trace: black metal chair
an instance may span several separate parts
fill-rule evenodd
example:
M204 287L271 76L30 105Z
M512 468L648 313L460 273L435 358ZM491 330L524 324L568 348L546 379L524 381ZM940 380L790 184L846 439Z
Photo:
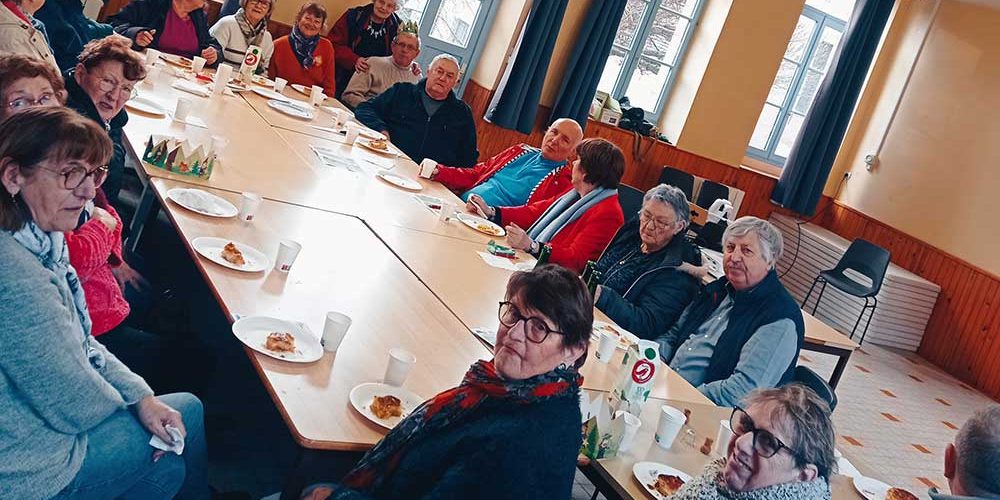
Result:
M825 380L820 377L816 372L805 366L796 366L794 373L794 381L802 384L816 392L821 398L827 402L832 412L837 405L838 399L834 391Z
M890 260L891 255L889 251L863 239L855 239L833 269L821 271L815 279L803 301L802 307L805 308L813 290L818 283L822 283L818 297L812 311L815 315L827 284L831 284L839 290L854 297L863 298L865 302L850 335L852 340L866 309L871 309L869 316L859 341L859 345L863 343L864 339L878 303L876 296L880 291ZM871 285L865 285L851 278L845 273L848 269L866 277L871 281Z
M618 191L619 202L623 212L626 221L636 217L642 206L643 198L645 193L631 186L624 184L619 184Z
M707 180L704 180L701 185L695 204L707 209L718 199L729 199L729 187L719 183Z
M690 201L693 197L694 175L674 168L669 166L664 166L659 177L659 183L671 185L681 189Z

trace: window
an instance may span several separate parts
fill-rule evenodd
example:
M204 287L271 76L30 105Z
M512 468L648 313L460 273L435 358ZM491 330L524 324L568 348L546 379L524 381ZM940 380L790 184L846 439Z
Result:
M853 0L808 0L793 33L749 143L748 156L779 167L783 166L798 135L806 115L829 68L845 27L844 18L848 17L853 7Z
M702 6L703 0L628 0L613 46L597 89L603 91L617 98L627 95L632 106L643 108L649 120L655 122L659 116L681 58Z

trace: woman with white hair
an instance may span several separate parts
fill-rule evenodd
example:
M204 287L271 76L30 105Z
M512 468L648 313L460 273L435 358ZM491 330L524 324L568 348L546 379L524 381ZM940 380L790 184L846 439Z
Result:
M597 262L595 269L601 273L601 283L595 290L595 305L618 325L644 339L651 339L664 332L674 323L699 290L698 279L685 271L689 266L701 266L700 253L683 237L690 220L688 201L683 191L674 186L659 184L645 193L641 210L620 229Z
M255 73L261 74L267 71L274 48L272 36L267 30L268 21L273 10L274 0L239 0L240 7L234 14L222 17L209 30L210 34L218 41L222 48L224 61L228 64L238 66L242 64L244 57L249 46L254 45L261 49L260 62Z

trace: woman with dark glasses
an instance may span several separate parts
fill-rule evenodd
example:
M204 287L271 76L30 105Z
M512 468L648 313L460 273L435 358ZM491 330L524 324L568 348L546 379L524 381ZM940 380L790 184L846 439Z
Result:
M672 496L671 500L739 499L754 500L826 500L832 498L828 482L835 466L834 449L834 432L828 405L810 389L798 384L791 384L779 388L759 390L747 396L744 406L734 408L730 422L734 437L729 441L727 457L708 464L701 475L688 483Z

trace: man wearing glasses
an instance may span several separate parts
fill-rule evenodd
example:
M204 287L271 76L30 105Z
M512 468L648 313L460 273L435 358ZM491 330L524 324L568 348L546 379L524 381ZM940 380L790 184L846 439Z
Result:
M367 61L369 66L367 71L358 71L354 73L342 94L341 100L352 109L361 103L378 95L396 83L400 82L415 83L420 79L419 74L415 74L412 68L413 62L420 52L420 40L417 34L415 25L404 24L403 28L392 42L391 55L383 57L368 57Z

